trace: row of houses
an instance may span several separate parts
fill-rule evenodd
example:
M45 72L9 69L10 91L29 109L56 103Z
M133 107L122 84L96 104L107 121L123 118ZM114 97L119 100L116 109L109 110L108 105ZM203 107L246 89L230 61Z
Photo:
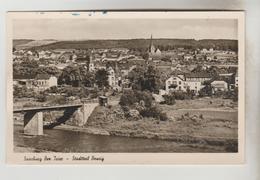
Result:
M205 87L204 81L208 81L209 82L212 88L213 93L219 91L225 91L232 90L236 87L238 87L238 76L236 72L234 84L229 83L220 76L219 78L212 78L211 74L201 73L191 73L189 74L179 74L171 75L165 82L165 87L166 93L170 93L172 91L178 90L186 92L189 90L196 94L197 95L201 89Z

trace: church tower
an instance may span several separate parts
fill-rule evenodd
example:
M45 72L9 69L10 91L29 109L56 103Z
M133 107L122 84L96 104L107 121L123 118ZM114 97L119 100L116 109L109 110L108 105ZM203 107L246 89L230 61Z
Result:
M149 48L148 52L152 54L154 54L156 50L155 46L153 44L153 38L151 33L151 36Z

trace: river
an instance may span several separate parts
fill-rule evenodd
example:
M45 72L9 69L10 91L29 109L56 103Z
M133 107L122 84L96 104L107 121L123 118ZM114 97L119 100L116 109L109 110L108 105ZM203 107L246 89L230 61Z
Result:
M14 125L14 147L21 147L31 149L35 149L39 152L51 151L54 152L82 153L95 152L116 152L120 153L127 152L188 152L212 152L216 151L216 147L202 147L186 144L177 143L172 141L152 139L140 138L136 138L113 136L93 135L82 132L71 131L69 130L56 129L44 130L44 136L28 136L23 133L23 126L19 125Z

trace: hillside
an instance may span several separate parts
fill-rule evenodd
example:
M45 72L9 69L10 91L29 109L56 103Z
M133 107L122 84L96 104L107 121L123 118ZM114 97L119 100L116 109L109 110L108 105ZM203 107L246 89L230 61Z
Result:
M26 44L34 40L30 39L16 39L14 40L13 41L13 46L15 47L21 45Z
M14 44L14 47L17 49L26 49L33 48L38 46L42 46L50 44L57 42L56 40L13 40Z
M150 43L150 39L123 39L119 40L95 40L73 41L53 41L43 44L33 45L34 40L23 46L25 46L38 50L64 49L81 49L104 48L115 48L142 49L146 49ZM206 39L202 40L186 39L153 39L153 44L159 48L163 47L167 47L171 49L182 47L189 49L196 48L215 48L223 50L228 50L228 49L232 50L237 51L238 47L238 40L218 40Z

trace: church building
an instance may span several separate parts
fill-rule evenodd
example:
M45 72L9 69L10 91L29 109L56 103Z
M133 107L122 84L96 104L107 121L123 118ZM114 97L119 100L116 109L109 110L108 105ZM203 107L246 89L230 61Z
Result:
M160 49L155 47L153 43L153 39L151 34L151 36L150 43L148 51L149 55L149 59L150 58L160 57L161 56L161 52Z

